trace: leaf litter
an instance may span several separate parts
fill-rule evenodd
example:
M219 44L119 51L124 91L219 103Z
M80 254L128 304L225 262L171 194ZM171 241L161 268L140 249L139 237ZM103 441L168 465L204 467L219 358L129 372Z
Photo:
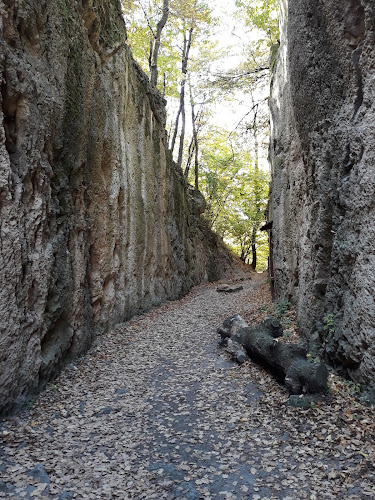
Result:
M240 281L244 289L233 294L217 294L217 284L203 284L195 288L182 300L168 303L120 325L107 335L98 337L88 354L67 368L38 398L30 409L0 424L0 498L25 499L211 499L294 500L375 498L374 410L361 406L338 377L332 375L331 393L306 409L288 406L288 394L267 372L250 361L238 367L217 345L216 328L229 316L237 312L250 323L261 320L270 305L268 287L262 275L252 274Z

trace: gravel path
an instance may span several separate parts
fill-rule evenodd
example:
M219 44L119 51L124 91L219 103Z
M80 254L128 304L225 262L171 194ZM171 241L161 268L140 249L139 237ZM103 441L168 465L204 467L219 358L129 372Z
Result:
M230 361L218 347L216 329L226 317L236 312L246 314L258 308L260 295L265 286L264 279L252 274L252 279L243 281L244 290L231 294L218 294L215 284L201 284L181 301L168 303L119 327L108 335L99 338L86 357L75 365L71 365L38 399L31 408L18 417L5 422L1 425L2 443L0 450L0 498L97 499L325 499L335 498L348 499L375 498L374 473L370 450L375 442L348 419L339 418L341 408L326 406L303 410L286 406L287 395L267 373L250 363L240 367Z

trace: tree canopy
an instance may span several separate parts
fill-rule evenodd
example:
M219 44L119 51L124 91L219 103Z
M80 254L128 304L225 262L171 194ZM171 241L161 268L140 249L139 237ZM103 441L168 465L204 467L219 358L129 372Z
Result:
M149 75L151 82L166 97L168 104L169 144L178 165L191 183L205 195L208 205L206 215L214 230L247 262L258 268L265 266L266 242L259 228L265 219L269 177L266 168L269 123L267 102L268 96L270 47L278 41L277 0L235 1L236 33L239 42L226 47L223 38L223 20L219 18L213 8L215 3L198 0L123 0L124 14L128 31L128 41L134 56ZM228 126L225 122L217 125L218 104L235 107L239 100L248 107L235 126Z
M269 173L258 168L253 152L246 141L240 134L233 134L228 139L228 131L213 126L202 145L202 156L200 168L200 187L207 201L208 206L206 214L213 228L245 262L254 263L253 245L262 248L258 267L264 269L267 264L267 241L262 234L258 235L259 228L264 223L268 197Z

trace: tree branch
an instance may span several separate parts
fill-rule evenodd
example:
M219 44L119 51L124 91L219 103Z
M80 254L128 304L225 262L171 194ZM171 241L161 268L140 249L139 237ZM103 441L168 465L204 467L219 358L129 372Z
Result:
M260 67L256 68L253 70L238 74L234 75L226 74L221 74L217 73L213 75L223 80L230 80L239 79L247 76L253 74L255 74L266 71L269 71L270 67L268 66L264 66L266 67Z
M150 23L150 21L144 8L141 2L139 0L139 5L140 5L143 12L149 28L154 38L156 38L155 32L154 31Z

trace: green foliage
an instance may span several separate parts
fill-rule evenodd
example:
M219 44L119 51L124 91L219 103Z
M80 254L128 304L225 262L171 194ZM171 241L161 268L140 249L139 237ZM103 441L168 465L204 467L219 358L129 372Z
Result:
M334 335L335 330L334 327L334 315L331 313L330 313L326 315L323 320L324 324L323 329L326 333L327 331L327 336L328 338L332 338Z
M361 387L359 383L356 383L350 380L344 380L344 383L346 387L346 394L350 396L354 396L359 394L361 390Z
M268 316L271 316L279 320L282 325L283 329L283 338L287 340L294 341L299 341L299 337L295 326L296 320L296 313L294 307L292 303L286 300L282 300L269 306L263 306L258 309L259 312L266 312Z
M193 27L193 44L195 48L196 59L200 60L210 46L213 51L216 44L209 40L211 31L215 25L216 21L212 16L207 3L194 0L175 0L170 2L170 12L167 23L163 31L158 61L159 73L161 77L158 82L158 89L165 94L167 98L179 98L178 85L181 78L181 51L184 35L189 29ZM133 55L145 72L149 75L149 66L150 44L153 40L156 27L162 11L162 0L147 3L136 0L122 0L123 10L127 27L128 43L132 50Z
M254 231L256 235L256 249L260 261L257 267L263 269L267 268L268 246L267 235L259 231L260 226L265 222L265 211L268 199L268 189L269 177L268 173L256 168L251 151L241 136L232 133L230 137L228 131L218 128L212 128L205 138L202 147L200 170L200 186L208 204L205 215L213 228L245 262L249 262L251 258L252 245L254 240Z
M217 83L231 90L238 89L248 93L253 93L255 89L263 89L264 93L268 93L268 87L270 72L270 65L274 66L275 58L272 60L279 36L278 20L279 4L278 0L256 0L249 2L246 0L236 0L235 4L237 8L236 15L239 23L245 26L248 35L244 37L242 52L243 62L239 64L221 76Z
M258 42L263 43L265 42L269 47L275 43L279 36L279 30L277 18L279 2L276 0L254 0L250 2L246 0L236 0L236 5L239 9L240 14L245 15L246 26L257 29L259 32Z
M293 338L293 334L290 330L295 320L295 315L293 307L290 302L286 300L281 301L276 303L273 306L272 316L276 317L281 323L283 328L283 337L288 340Z
M313 356L312 354L308 353L306 356L308 362L312 363L313 364L317 364L321 362L321 360L319 356Z
M194 168L199 171L198 184L208 203L206 215L212 227L245 262L255 264L255 252L257 269L265 270L268 262L268 238L266 233L259 230L265 219L265 212L268 199L269 176L260 166L267 154L269 121L266 95L261 95L265 88L270 46L278 39L276 0L259 0L252 2L236 1L238 20L247 32L249 42L245 43L242 55L247 60L232 70L234 75L217 79L212 76L215 71L215 61L225 60L226 49L218 49L218 38L211 37L218 23L212 15L208 2L200 0L170 0L170 11L167 23L163 29L158 61L159 74L158 87L165 95L169 103L169 110L179 97L180 82L186 80L185 92L190 94L189 99L195 118L196 142L191 141L189 151L186 143L183 157L187 166L185 171L191 183L195 185ZM161 16L163 1L122 0L128 34L128 43L145 72L149 72L150 45L153 41L157 23ZM210 109L221 99L230 99L238 89L247 94L251 109L235 133L211 126L208 132ZM187 76L181 73L182 48L190 29L192 29L192 41ZM175 137L173 128L178 128L171 124L171 137ZM199 152L194 157L194 149ZM256 31L257 39L252 36Z
M284 315L285 315L287 311L289 311L292 306L292 304L288 301L286 299L275 304L274 308L275 314L277 319L281 320Z

